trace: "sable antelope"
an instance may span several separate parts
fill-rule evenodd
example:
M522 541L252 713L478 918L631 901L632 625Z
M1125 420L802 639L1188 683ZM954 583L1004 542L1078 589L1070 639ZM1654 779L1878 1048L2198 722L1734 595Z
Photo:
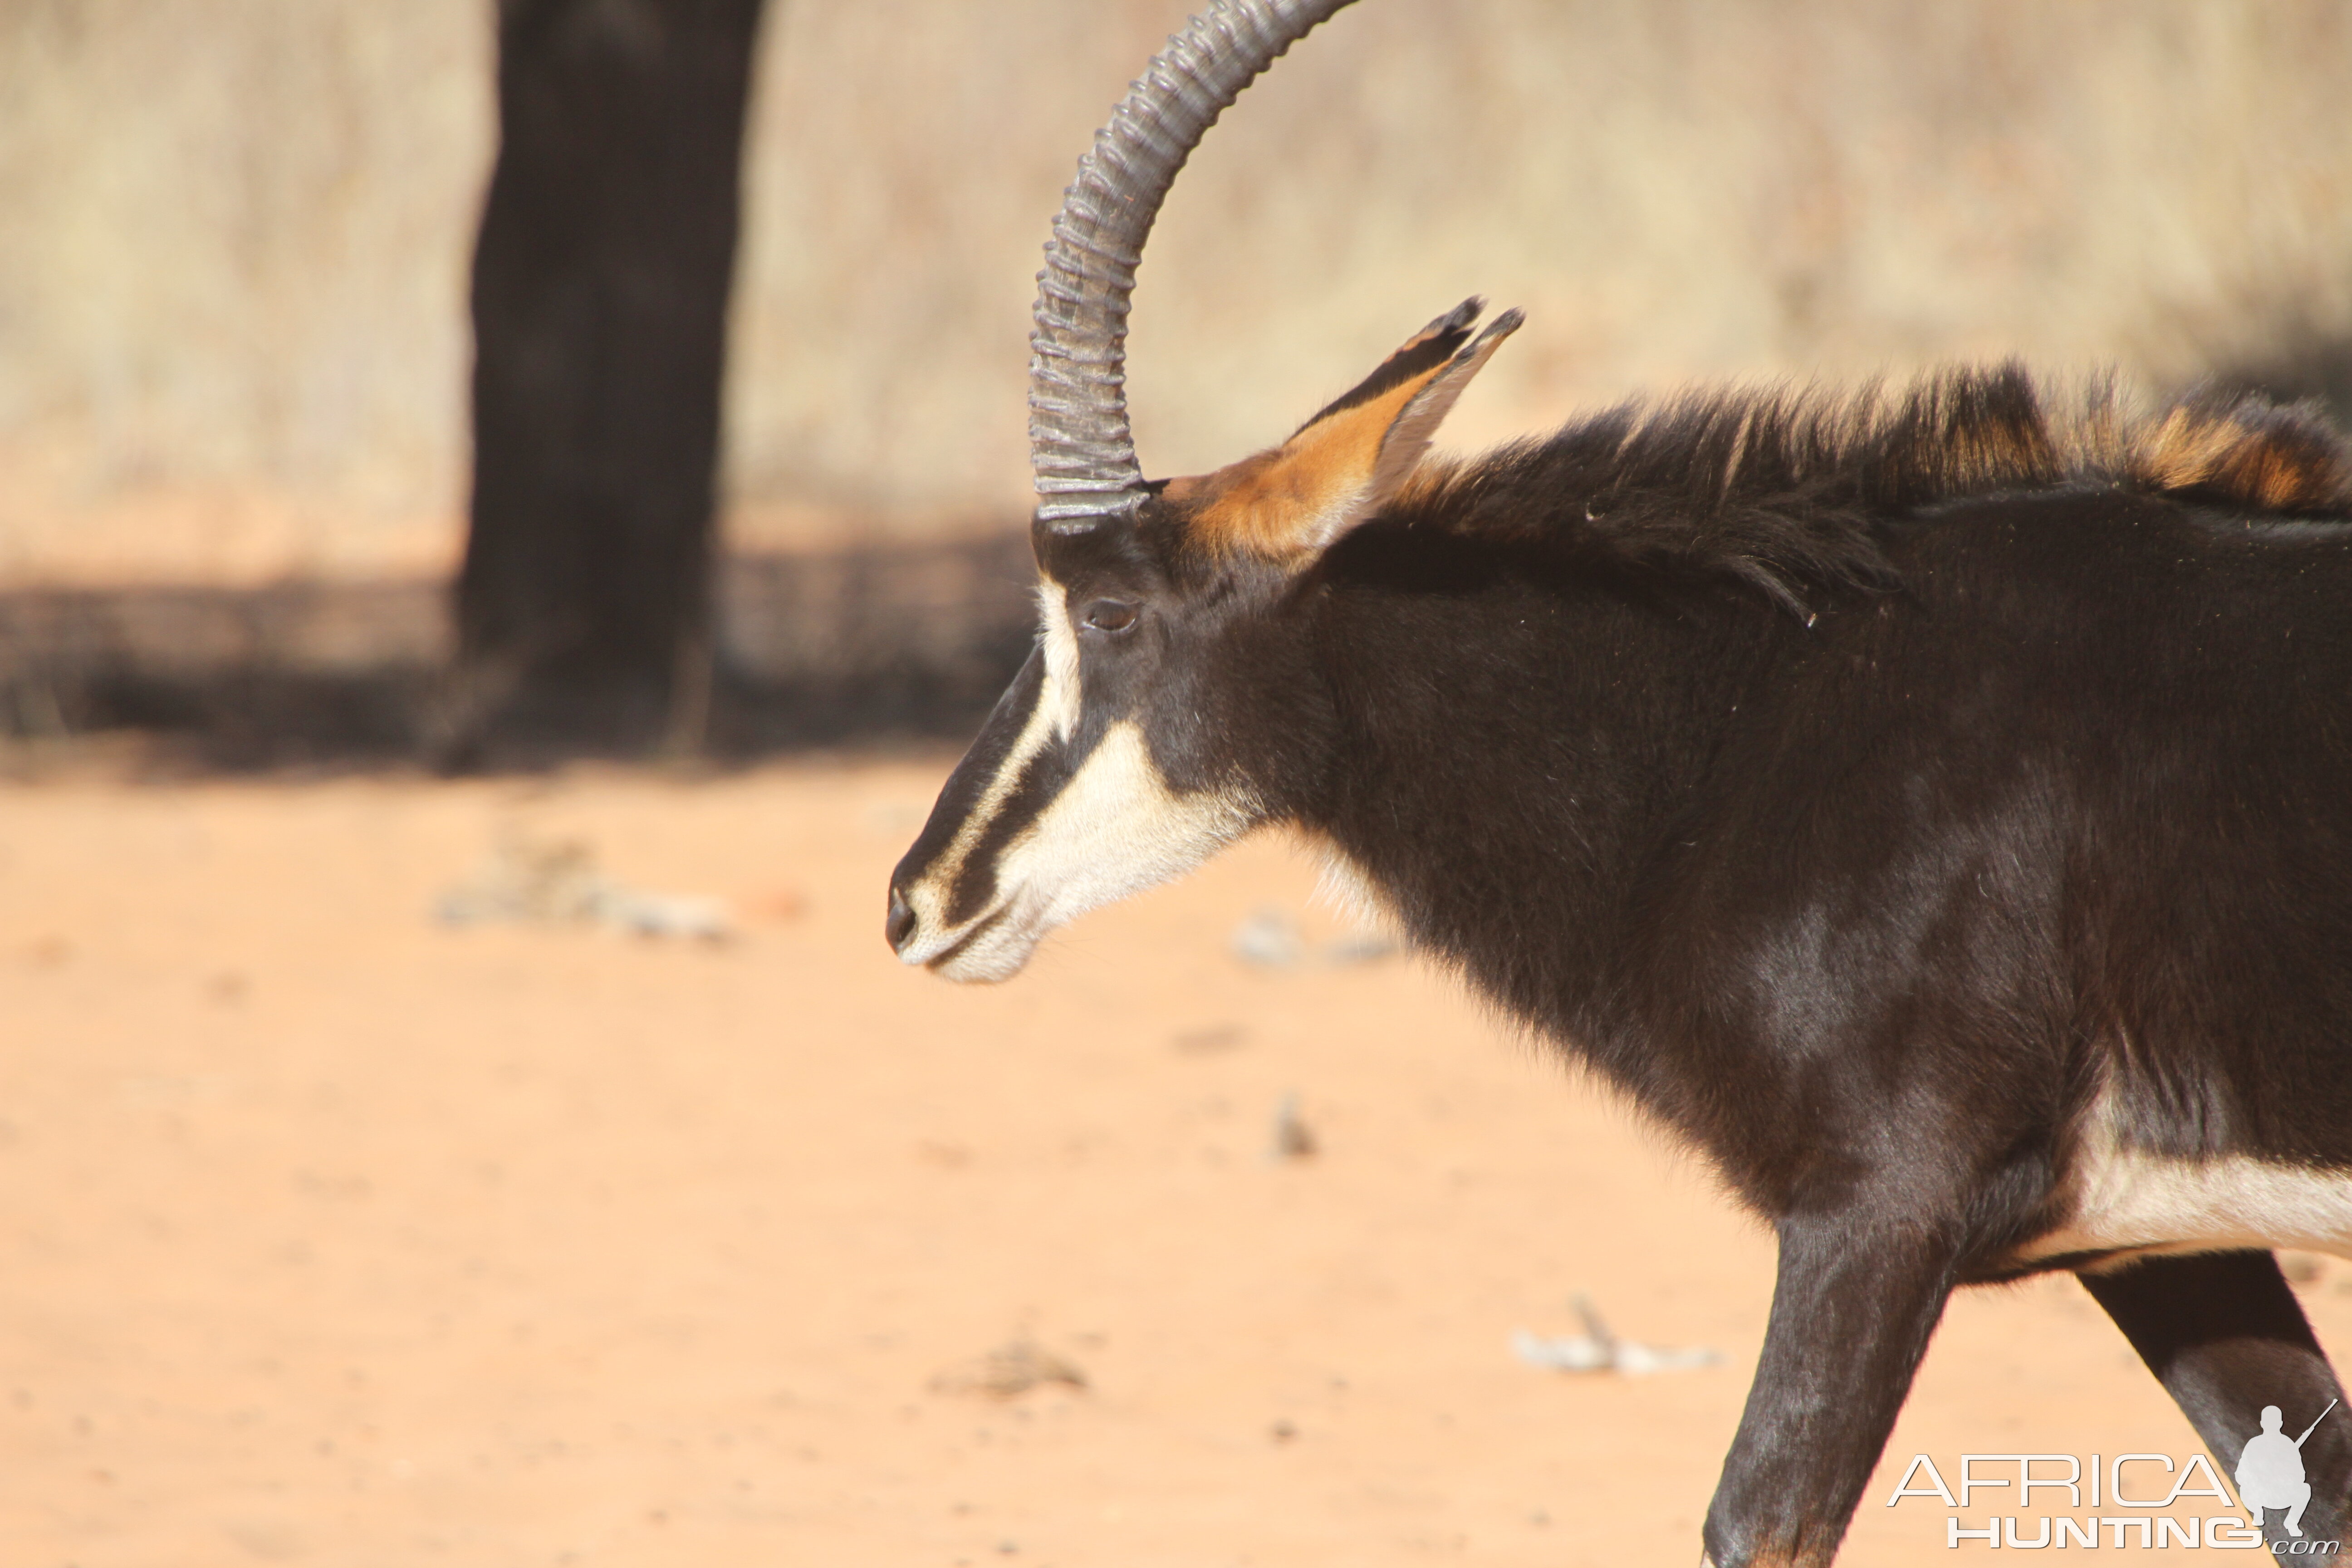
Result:
M963 982L1009 978L1054 925L1186 869L1262 824L1293 824L1360 876L1417 943L1699 1147L1778 1235L1780 1260L1764 1352L1704 1532L1717 1566L1829 1563L1952 1289L2062 1268L2081 1276L2231 1472L2270 1404L2300 1421L2342 1391L2267 1248L2284 1244L2352 1255L2352 452L2312 414L2251 400L2190 400L2142 415L2108 389L2048 397L2015 367L1940 374L1893 396L1749 389L1617 409L1465 462L1428 455L1433 427L1520 319L1467 303L1433 322L1279 446L1208 475L1147 484L1136 465L1120 388L1124 320L1138 253L1171 180L1209 123L1274 57L1347 0L1227 0L1193 22L1140 78L1078 168L1041 272L1031 377L1041 637L893 877L887 935L904 960ZM2352 1426L2335 1419L2307 1441L2308 1534L2341 1538L2352 1478Z

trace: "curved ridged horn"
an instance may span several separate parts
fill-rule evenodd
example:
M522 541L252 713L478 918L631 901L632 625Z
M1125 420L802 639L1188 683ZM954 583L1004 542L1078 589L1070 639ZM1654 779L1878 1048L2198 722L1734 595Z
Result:
M1174 36L1130 88L1080 163L1046 245L1031 342L1030 434L1040 526L1064 531L1132 510L1143 495L1123 393L1126 322L1140 250L1174 177L1207 130L1249 83L1290 45L1352 0L1220 0Z

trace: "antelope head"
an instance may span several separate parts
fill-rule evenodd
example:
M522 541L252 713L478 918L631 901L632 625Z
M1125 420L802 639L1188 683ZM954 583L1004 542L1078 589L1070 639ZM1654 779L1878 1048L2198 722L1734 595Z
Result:
M1208 475L1148 483L1136 460L1122 391L1125 323L1139 250L1175 173L1213 120L1283 49L1349 0L1223 0L1178 35L1134 85L1080 165L1046 249L1032 342L1030 437L1039 498L1032 535L1039 570L1037 646L943 789L924 829L892 875L887 935L902 960L959 981L997 981L1017 973L1046 932L1088 910L1181 874L1258 825L1293 816L1317 788L1332 714L1305 658L1304 613L1322 552L1410 488L1439 421L1520 316L1507 311L1473 338L1483 304L1474 299L1431 323L1282 444Z

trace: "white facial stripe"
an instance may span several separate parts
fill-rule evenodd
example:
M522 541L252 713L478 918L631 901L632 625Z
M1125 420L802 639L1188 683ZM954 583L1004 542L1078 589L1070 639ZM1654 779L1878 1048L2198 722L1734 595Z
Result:
M1184 795L1171 790L1151 761L1140 729L1130 721L1116 722L1041 816L1013 842L995 866L1000 902L959 931L927 947L932 956L946 951L978 927L979 934L939 965L940 973L959 981L1002 981L1018 971L1047 931L1085 911L1179 876L1248 830L1255 819L1249 802L1214 792Z
M1002 811L1029 765L1055 737L1055 724L1046 692L1043 691L1001 764L960 826L953 840L904 894L918 918L918 939L901 952L903 962L920 965L955 943L975 921L951 925L948 918L949 897L961 877L973 847Z
M1052 739L1067 742L1076 729L1082 700L1076 636L1064 606L1062 590L1049 578L1041 578L1038 595L1044 673L1039 698L1013 746L958 830L956 837L907 895L923 936L902 954L907 963L922 963L951 945L986 913L953 927L947 920L948 899L961 876L974 845L994 821L1030 763Z
M1038 592L1041 645L1045 662L1045 682L1039 708L1049 715L1057 735L1066 742L1076 732L1082 708L1082 689L1076 632L1070 622L1061 588L1049 578L1041 579Z
M2026 1258L2107 1250L2186 1252L2239 1248L2291 1247L2326 1252L2352 1259L2352 1173L2293 1166L2236 1154L2199 1160L2161 1155L2119 1144L2111 1103L2104 1100L2092 1112L2091 1123L2069 1176L2074 1212L2063 1228L2029 1245Z

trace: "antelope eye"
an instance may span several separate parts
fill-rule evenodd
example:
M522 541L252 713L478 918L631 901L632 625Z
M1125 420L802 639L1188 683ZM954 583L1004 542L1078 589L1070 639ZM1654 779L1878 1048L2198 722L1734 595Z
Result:
M1110 599L1100 599L1088 604L1082 618L1085 626L1090 629L1104 633L1117 633L1126 631L1134 625L1139 616L1139 606L1130 603Z

